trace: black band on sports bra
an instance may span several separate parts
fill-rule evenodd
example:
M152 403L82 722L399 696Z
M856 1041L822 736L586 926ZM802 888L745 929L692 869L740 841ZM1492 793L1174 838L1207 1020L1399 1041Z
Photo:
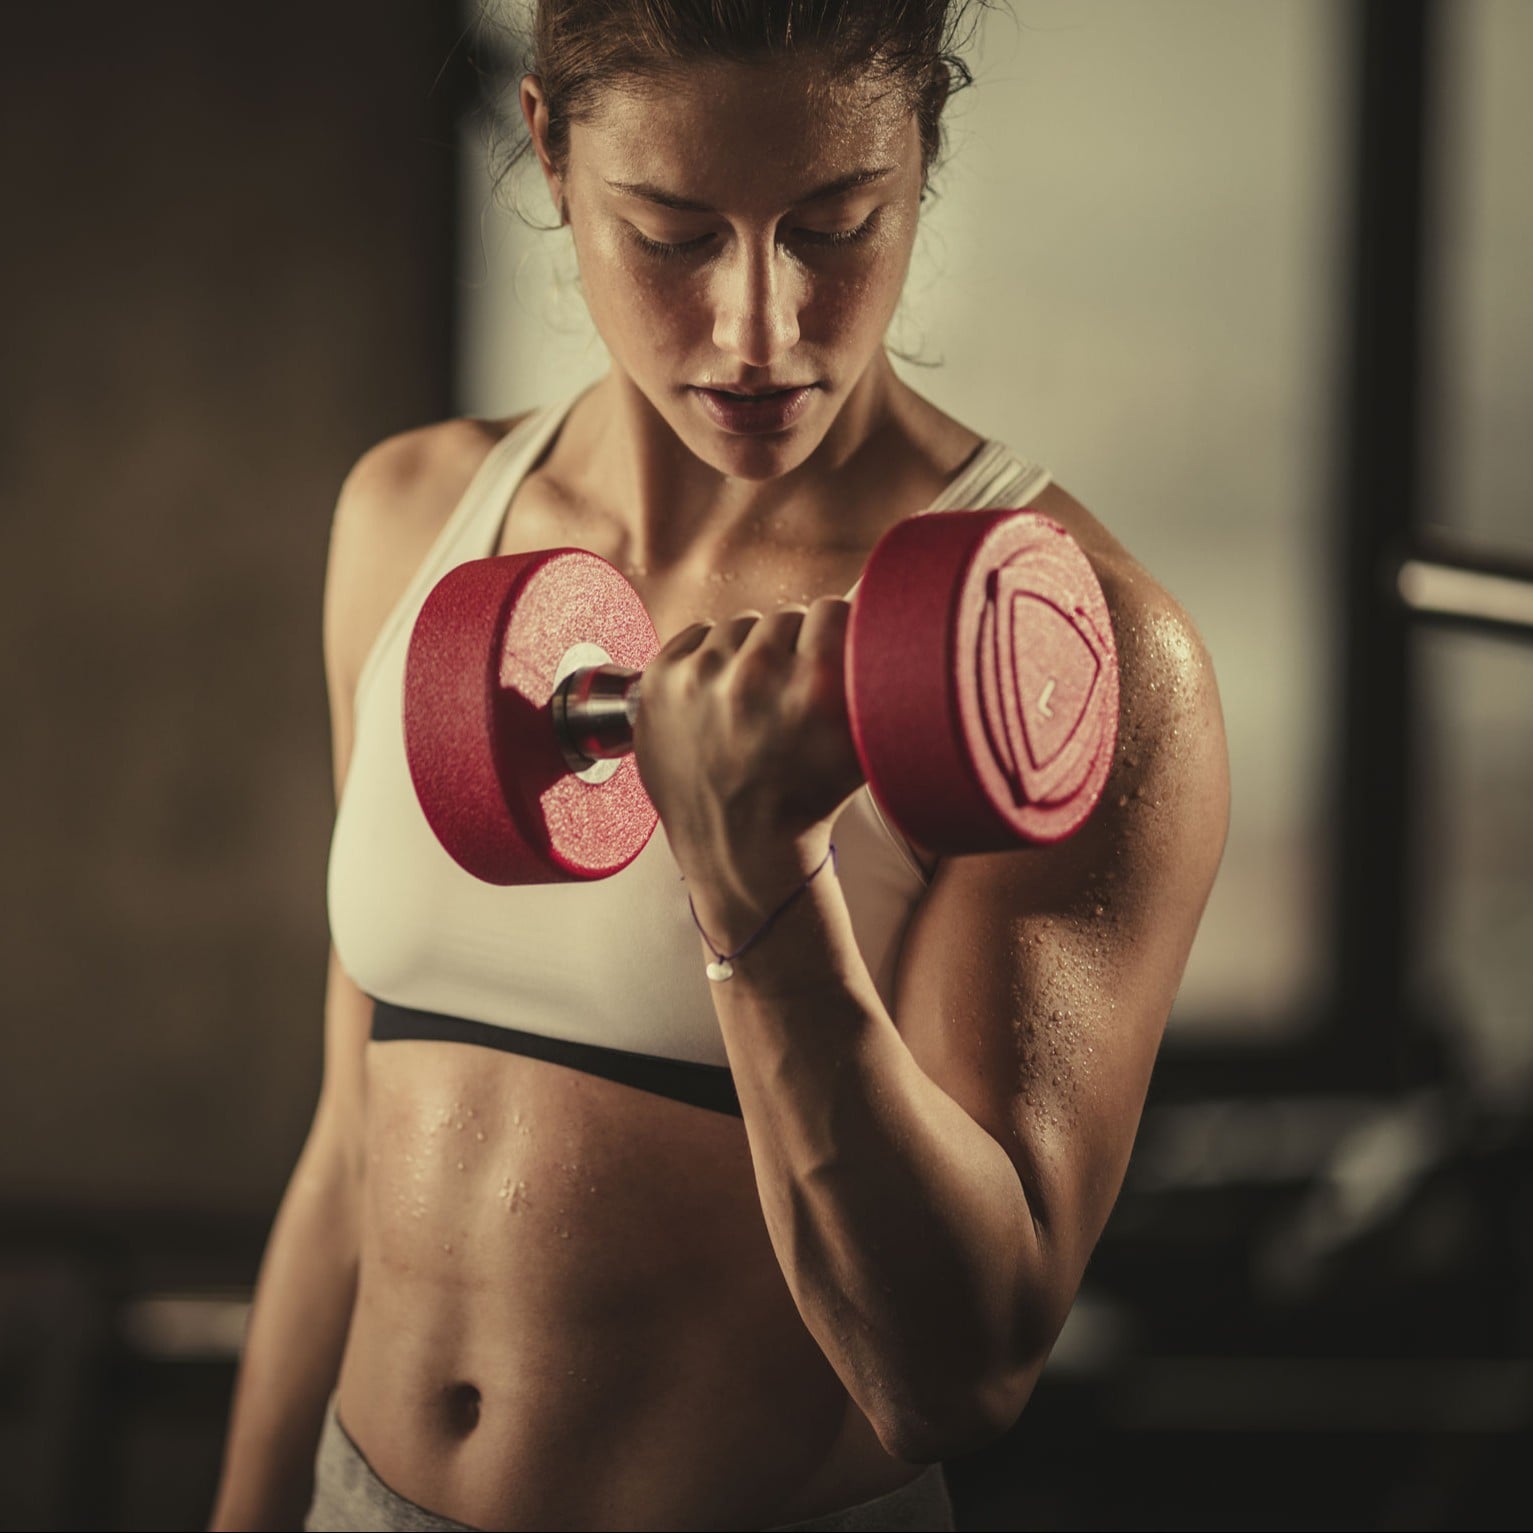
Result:
M556 1039L492 1024L422 1011L376 1000L370 1037L379 1042L418 1039L474 1044L543 1060L718 1112L741 1116L741 1110L729 1068Z

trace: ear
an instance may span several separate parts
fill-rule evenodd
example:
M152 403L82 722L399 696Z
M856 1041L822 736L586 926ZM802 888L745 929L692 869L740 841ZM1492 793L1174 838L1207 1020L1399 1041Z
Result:
M540 164L553 204L559 211L561 224L568 221L561 175L553 167L548 147L549 112L540 77L529 73L522 78L519 89L519 105L530 136L531 144Z

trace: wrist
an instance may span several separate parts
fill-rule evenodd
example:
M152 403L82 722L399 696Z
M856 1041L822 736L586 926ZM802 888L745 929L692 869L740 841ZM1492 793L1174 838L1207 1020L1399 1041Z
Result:
M828 828L821 828L818 833L800 837L782 836L749 844L739 843L723 848L711 848L707 854L677 859L696 919L721 950L732 951L788 900L826 861L831 845Z
M749 881L727 887L715 886L688 895L692 917L707 955L706 970L709 979L722 982L734 976L734 962L766 940L774 927L800 905L813 903L805 899L814 883L836 877L834 844L828 842L824 854L805 870L806 857L771 858L739 870Z

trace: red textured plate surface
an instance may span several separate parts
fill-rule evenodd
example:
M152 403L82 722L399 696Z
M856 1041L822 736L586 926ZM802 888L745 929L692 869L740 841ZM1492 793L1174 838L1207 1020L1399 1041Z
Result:
M1118 723L1118 665L1109 614L1096 575L1075 541L1052 519L1026 511L957 511L925 514L897 523L874 550L853 603L848 650L848 700L859 757L879 803L907 836L932 850L953 853L1059 841L1079 828L1099 800L1111 765Z
M447 574L426 597L412 633L405 670L404 733L411 776L425 817L444 848L466 871L485 882L506 885L598 878L617 872L641 852L658 822L630 755L604 783L588 783L570 772L558 745L548 709L560 660L575 644L598 643L617 664L642 669L659 649L655 630L636 592L611 564L583 550L560 549L467 562Z

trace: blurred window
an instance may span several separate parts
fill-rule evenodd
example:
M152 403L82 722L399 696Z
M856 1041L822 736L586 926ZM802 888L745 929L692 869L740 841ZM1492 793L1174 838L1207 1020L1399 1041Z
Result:
M1439 310L1433 371L1426 399L1438 410L1436 453L1422 518L1427 529L1443 528L1477 548L1533 556L1533 487L1528 478L1526 449L1533 408L1533 181L1528 171L1528 151L1533 142L1533 100L1526 77L1533 58L1533 7L1524 0L1455 0L1438 6L1441 68L1437 158L1432 166L1437 209L1429 249Z

